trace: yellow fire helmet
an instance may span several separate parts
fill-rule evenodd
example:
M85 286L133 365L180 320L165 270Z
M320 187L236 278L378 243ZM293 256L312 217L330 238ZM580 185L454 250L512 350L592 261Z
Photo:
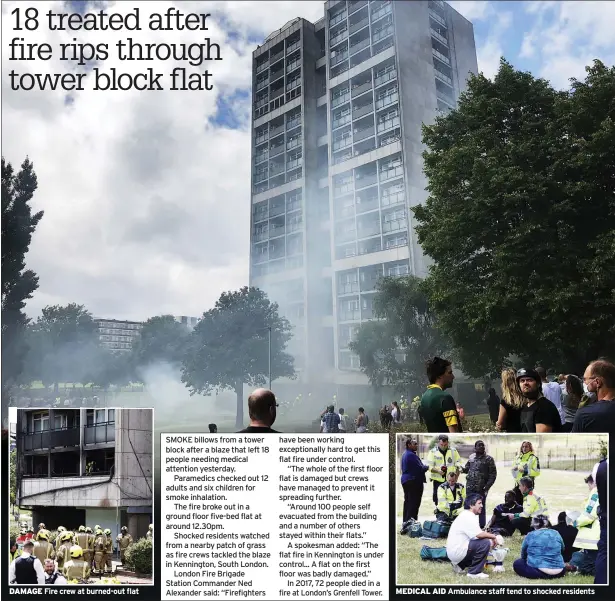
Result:
M96 531L101 529L100 525L96 524L98 525L95 525L94 530Z
M111 535L111 530L108 528L104 530L104 534L108 536Z
M39 540L48 540L49 536L48 532L47 531L43 529L44 530L39 530L39 531L36 536L36 539Z
M60 533L66 531L66 528L62 526L60 526L57 528L57 532Z
M66 531L64 532L63 532L60 538L61 541L67 541L72 539L72 536L70 532Z
M38 530L45 530L46 528L45 524L43 523L39 523L38 528Z
M85 526L81 525L80 527L79 525L78 531L81 532L85 532Z
M78 558L83 556L83 552L82 548L78 545L72 545L70 549L70 556L73 558Z
M103 533L102 529L99 527L98 527L95 532L96 535L102 535Z
M153 530L153 524L150 524L149 526L149 530Z
M92 533L92 528L88 526L86 527L85 528L85 532L88 533Z

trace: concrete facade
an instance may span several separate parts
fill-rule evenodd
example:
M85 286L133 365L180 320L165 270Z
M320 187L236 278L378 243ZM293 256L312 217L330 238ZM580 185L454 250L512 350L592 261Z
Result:
M93 321L98 325L100 345L114 352L130 352L135 341L139 339L143 322L126 321L111 319L97 318Z
M359 361L347 348L361 323L373 318L373 301L376 283L381 276L427 275L429 263L415 238L411 208L428 198L422 160L422 123L432 123L438 114L453 109L470 73L478 73L472 24L443 2L430 0L409 2L336 0L324 3L325 16L315 24L297 18L272 34L253 54L253 120L250 284L264 289L294 326L294 338L289 349L294 354L299 373L297 387L337 395L339 400L366 393L367 379L358 371Z
M153 409L95 408L91 409L19 409L17 413L16 441L17 445L17 505L32 509L34 523L43 522L52 530L61 525L73 530L81 525L109 527L116 537L121 526L126 525L135 539L144 536L153 516Z

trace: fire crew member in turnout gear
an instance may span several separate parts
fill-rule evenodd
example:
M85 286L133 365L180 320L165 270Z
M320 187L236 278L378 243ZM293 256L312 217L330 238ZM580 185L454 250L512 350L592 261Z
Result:
M55 562L51 559L47 559L44 563L44 568L46 576L45 580L45 584L50 585L66 585L68 584L64 576L60 572L56 570Z
M45 585L45 573L42 565L39 559L32 554L34 546L34 544L31 540L25 542L22 554L11 563L9 569L9 583L14 584L25 585L29 584L36 585Z
M545 500L541 497L533 493L533 483L530 477L522 477L519 483L520 489L523 496L523 512L512 514L507 514L512 523L513 529L518 529L522 535L526 535L531 529L531 524L532 518L543 515L548 517L548 508Z
M65 562L69 560L70 548L72 545L72 537L70 532L64 531L60 537L60 546L57 551L56 558L57 563L59 571L62 571Z
M91 572L90 565L83 558L83 549L78 545L73 545L70 549L70 559L64 564L63 573L66 579L70 581L74 579L81 580L85 580L89 579Z
M22 549L24 544L27 540L27 530L24 528L22 528L19 535L16 539L16 543L18 547L20 550Z
M48 540L48 534L46 530L40 530L37 535L37 539L34 543L33 554L38 558L42 565L44 565L46 559L55 559L55 553L53 545Z
M447 481L438 487L438 503L435 512L437 520L453 521L459 515L463 509L465 494L465 489L464 485L458 482L458 473L454 471L447 472Z
M104 571L105 563L105 556L106 538L101 528L99 527L95 532L93 569L97 573L101 573Z
M584 575L594 575L600 535L599 510L600 503L597 489L593 478L590 474L585 480L590 490L588 498L585 504L584 510L574 522L573 524L578 530L573 547L580 550L574 552L570 561L571 570Z
M449 440L447 435L443 434L438 437L438 445L429 450L427 455L426 462L429 467L429 472L431 480L433 484L433 501L436 506L438 503L438 487L445 482L448 471L452 471L459 472L462 468L462 463L461 458L456 448L449 445Z
M74 545L78 545L82 550L82 555L84 560L90 563L91 559L89 556L89 537L86 531L85 526L82 525L78 527L78 531L74 539Z
M62 543L61 538L64 532L66 532L66 528L62 526L57 527L57 532L55 542L55 547L56 555Z
M84 559L90 566L92 566L93 557L94 553L94 545L95 537L91 527L87 526L86 525L85 530L87 537L87 549L83 547Z
M125 559L125 553L127 549L133 542L133 538L128 532L127 526L121 526L121 534L117 536L117 541L120 551L120 560L123 566Z
M28 527L27 529L26 536L26 540L32 540L34 543L35 538L35 534L33 529L32 527Z
M530 477L533 483L532 488L535 486L535 480L540 474L540 465L538 457L535 455L532 444L528 441L524 441L521 446L519 452L513 462L512 473L515 483L513 490L515 492L516 500L519 504L523 504L523 496L520 490L519 485L520 480L524 477Z
M104 532L106 538L105 541L105 572L112 573L112 561L114 549L113 547L112 534L111 530L107 528Z

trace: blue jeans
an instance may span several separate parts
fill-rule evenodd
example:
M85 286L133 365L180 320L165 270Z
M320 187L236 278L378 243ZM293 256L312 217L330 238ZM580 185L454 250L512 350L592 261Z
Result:
M563 577L567 571L563 567L562 570L559 574L551 575L545 573L536 568L529 566L524 559L519 558L513 562L513 569L517 575L530 579L553 579Z
M594 584L607 584L607 528L606 519L600 521L600 538L598 544L598 549L595 564L595 577Z

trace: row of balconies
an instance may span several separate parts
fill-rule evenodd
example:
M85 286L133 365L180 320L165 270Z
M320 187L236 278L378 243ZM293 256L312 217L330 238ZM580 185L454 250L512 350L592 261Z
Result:
M107 443L115 441L115 421L106 423L88 426L79 426L71 428L54 429L46 430L34 433L25 433L18 436L18 448L20 448L20 452L29 452L39 450L51 450L59 448L74 447L79 447L81 443L81 433L83 429L83 441L85 445Z

